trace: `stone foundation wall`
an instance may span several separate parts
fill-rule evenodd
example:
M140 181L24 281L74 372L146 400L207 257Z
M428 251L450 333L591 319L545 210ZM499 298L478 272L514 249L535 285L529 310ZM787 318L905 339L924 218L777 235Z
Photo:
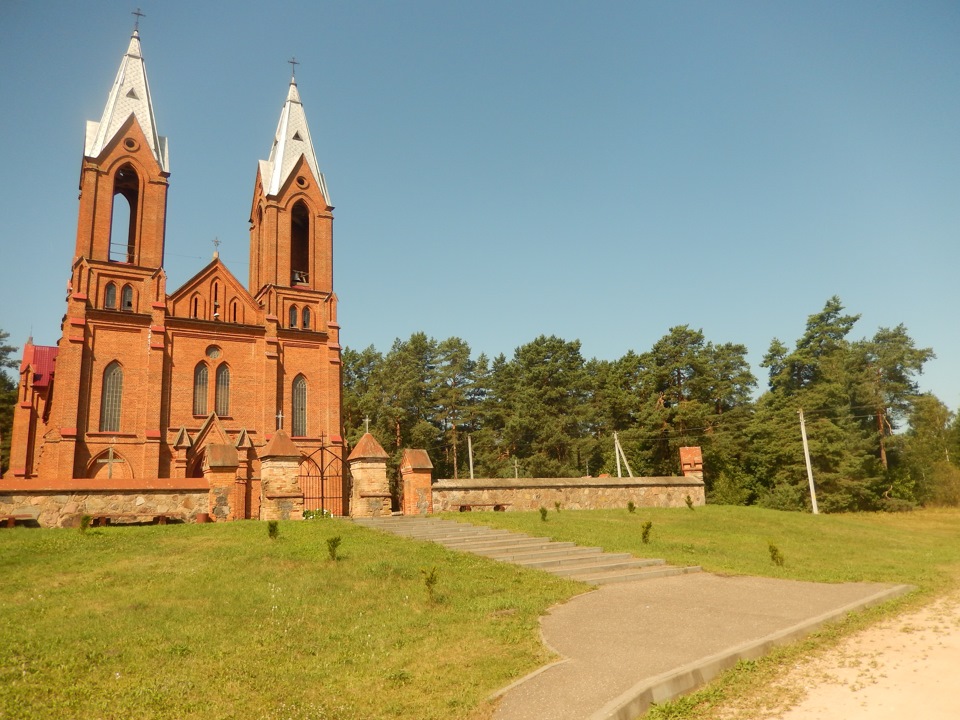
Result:
M175 492L156 490L113 490L101 493L85 492L70 493L61 491L0 494L0 515L12 515L29 514L35 516L40 527L76 527L82 515L129 515L140 516L163 515L189 522L196 522L198 513L208 513L208 490L186 491Z
M500 510L508 511L521 510L529 511L544 507L552 510L558 501L564 509L594 509L625 508L631 500L637 507L685 507L688 495L695 506L705 505L704 483L701 477L657 477L653 478L557 478L440 480L432 486L434 512L455 511L469 509L473 511Z

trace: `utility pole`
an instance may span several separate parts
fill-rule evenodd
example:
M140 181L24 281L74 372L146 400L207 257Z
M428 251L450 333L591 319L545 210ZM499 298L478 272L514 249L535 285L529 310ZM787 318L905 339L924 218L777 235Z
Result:
M618 437L616 432L613 433L615 454L617 470L617 477L620 478L622 477L621 463L619 451L619 446Z
M452 428L453 440L453 459L454 475L454 479L458 479L458 468L457 447L457 443L456 426L454 423Z
M468 449L469 465L470 479L474 479L473 457L472 446L472 435L468 433Z
M810 457L803 411L801 407L798 412L799 415L803 446L807 473L812 504L812 510L813 514L818 514L818 507Z
M622 459L630 478L634 477L630 466L625 454L619 441L618 434L614 432L614 438L615 450L617 457L618 477L623 477L620 473L620 460Z

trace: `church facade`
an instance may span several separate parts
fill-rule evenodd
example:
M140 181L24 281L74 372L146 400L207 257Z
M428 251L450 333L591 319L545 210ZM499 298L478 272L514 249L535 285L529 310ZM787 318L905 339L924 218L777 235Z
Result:
M77 234L59 343L56 347L25 346L20 371L9 468L4 481L59 486L82 480L134 488L163 485L163 479L202 478L210 466L209 447L229 445L237 449L236 481L253 494L260 475L261 452L280 428L296 446L304 479L326 476L329 496L339 478L342 447L340 416L341 372L337 299L332 286L332 207L324 178L320 171L295 78L291 79L268 160L259 161L251 205L249 281L244 286L214 253L213 260L171 293L163 266L169 169L167 140L158 133L138 34L134 31L99 122L88 122L81 168Z

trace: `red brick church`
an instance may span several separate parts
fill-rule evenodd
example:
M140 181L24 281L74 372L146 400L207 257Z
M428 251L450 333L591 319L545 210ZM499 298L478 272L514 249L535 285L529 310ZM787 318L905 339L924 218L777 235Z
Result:
M60 341L55 348L26 344L19 377L19 401L15 411L10 464L3 483L62 489L67 486L172 489L192 487L211 467L210 446L237 448L236 482L247 497L235 514L254 515L263 449L281 427L297 449L303 480L324 475L329 487L339 481L342 444L340 418L341 373L337 298L332 289L332 204L317 160L295 79L291 80L268 159L259 161L251 206L249 282L245 287L216 256L180 287L168 292L164 268L165 220L170 173L167 139L158 133L138 34L134 31L99 122L88 121L81 167L77 234Z

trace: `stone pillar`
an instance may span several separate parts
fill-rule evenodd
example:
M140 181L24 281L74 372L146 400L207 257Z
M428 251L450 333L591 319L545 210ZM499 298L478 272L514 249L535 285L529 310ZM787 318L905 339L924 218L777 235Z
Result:
M210 444L205 447L203 471L204 477L209 484L209 513L212 520L217 521L229 521L237 518L238 508L234 508L234 489L238 464L238 456L235 446L228 444ZM242 507L239 511L242 518Z
M351 517L377 517L391 514L391 496L387 477L386 464L389 455L368 431L360 440L348 458L348 462L352 479L350 507Z
M260 454L261 465L260 520L303 520L304 500L303 493L299 483L299 467L301 456L300 451L284 430L278 429Z
M433 513L432 490L432 464L425 450L415 449L406 449L403 454L400 468L403 490L402 511L404 515L424 515Z

